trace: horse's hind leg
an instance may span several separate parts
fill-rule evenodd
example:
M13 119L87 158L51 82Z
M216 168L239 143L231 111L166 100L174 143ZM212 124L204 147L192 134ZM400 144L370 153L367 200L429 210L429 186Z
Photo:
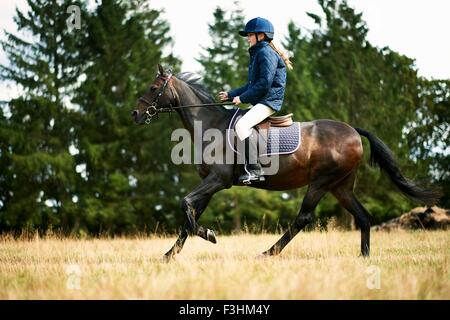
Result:
M353 189L356 175L356 171L355 171L332 190L332 194L336 197L340 204L351 213L354 217L361 230L361 252L362 256L367 257L370 255L370 215L368 212L358 200L354 194Z
M263 255L275 255L279 254L290 241L294 238L296 234L300 231L313 220L314 211L317 205L327 191L322 189L317 189L312 186L310 186L303 200L301 208L299 213L293 224L277 242L268 250L263 253Z

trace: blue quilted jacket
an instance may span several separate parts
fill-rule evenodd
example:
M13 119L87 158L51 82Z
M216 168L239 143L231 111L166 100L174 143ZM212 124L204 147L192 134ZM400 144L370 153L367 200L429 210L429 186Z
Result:
M278 112L281 108L284 97L286 81L286 67L284 62L280 56L272 49L267 41L262 41L257 43L249 49L250 57L250 62L248 70L248 83L242 87L229 91L228 95L231 99L237 96L239 96L242 103L249 103L253 105L260 103L268 106Z

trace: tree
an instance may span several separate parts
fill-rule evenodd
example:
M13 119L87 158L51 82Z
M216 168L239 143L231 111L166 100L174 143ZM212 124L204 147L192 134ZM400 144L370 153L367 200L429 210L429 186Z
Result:
M83 30L72 34L66 23L68 16L66 10L73 1L28 0L29 11L24 13L17 10L15 20L19 31L27 32L30 36L22 37L6 32L7 39L1 43L10 63L0 68L2 80L12 81L22 89L21 96L10 101L4 111L9 110L10 115L3 115L0 133L0 142L2 170L0 174L1 189L0 229L5 230L56 225L63 224L74 211L72 199L76 177L73 159L69 152L69 146L74 134L70 130L74 113L64 101L64 97L70 94L83 66L80 59L78 43L83 36ZM84 4L75 2L80 8L84 8Z
M247 67L249 62L248 47L244 37L240 36L238 33L245 25L243 13L239 6L238 2L235 2L236 9L232 11L228 14L224 9L217 7L214 12L214 22L208 26L212 44L210 47L203 49L207 52L201 55L201 58L196 60L201 64L204 69L203 80L205 85L213 91L218 91L221 89L228 90L245 84L247 77Z
M87 59L90 63L85 72L85 79L78 92L75 101L80 107L80 119L75 128L78 153L75 157L78 166L82 168L83 176L78 186L79 207L83 213L75 225L94 233L103 232L120 233L153 230L158 221L174 223L172 215L168 220L158 208L157 204L165 200L162 194L164 189L174 190L173 183L163 184L173 180L174 169L167 169L170 161L170 119L162 117L150 126L139 126L135 124L130 115L139 95L143 93L156 74L157 63L170 64L176 69L181 62L171 55L165 56L163 50L173 42L169 35L169 24L160 18L160 12L152 9L142 1L123 2L103 1L95 10L88 22ZM169 208L172 214L179 206L175 200L171 200ZM170 199L175 199L170 195L166 195Z
M163 169L170 160L170 153L154 152L170 148L169 119L163 119L151 129L135 125L130 115L138 96L155 76L157 63L171 64L177 69L180 60L162 51L173 42L168 35L169 25L159 17L161 12L151 9L142 1L104 1L89 11L80 3L81 29L69 29L66 22L69 16L66 9L74 2L43 0L28 0L30 10L26 13L17 12L16 22L21 30L30 31L33 36L29 41L8 33L8 40L2 43L10 61L10 66L2 66L2 78L19 84L25 92L22 96L9 102L10 116L1 115L0 163L4 169L0 174L1 189L0 230L19 230L25 227L46 229L53 226L67 232L128 232L153 228L158 220L170 222L169 226L175 224L173 217L147 205L165 201L162 188L163 182L173 180L174 172ZM178 202L170 196L169 204L178 209ZM178 187L173 182L167 187L171 192ZM155 139L155 129L159 136Z
M450 154L449 150L450 132L450 80L429 80L422 78L420 80L419 100L420 99L416 113L417 118L412 121L405 127L404 131L408 146L411 150L411 154L416 164L422 163L426 173L430 172L434 180L441 188L444 194L439 204L446 208L450 206L450 176L448 168L450 167Z

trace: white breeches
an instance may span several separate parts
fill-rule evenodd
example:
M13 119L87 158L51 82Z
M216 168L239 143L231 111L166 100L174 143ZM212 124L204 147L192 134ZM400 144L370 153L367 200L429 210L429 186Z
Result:
M265 105L259 103L252 107L251 107L249 111L236 123L235 130L238 137L241 142L250 136L253 127L274 113L276 111L271 108Z

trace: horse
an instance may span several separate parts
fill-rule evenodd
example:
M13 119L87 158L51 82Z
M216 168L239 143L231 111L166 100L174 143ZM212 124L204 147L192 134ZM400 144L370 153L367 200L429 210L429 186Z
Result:
M264 181L247 186L269 190L289 190L306 186L308 187L297 216L291 225L276 243L259 256L263 257L278 255L293 238L313 220L315 207L328 191L338 200L339 204L352 214L361 231L361 257L370 256L370 215L355 195L354 186L358 168L363 158L362 136L368 139L371 148L370 163L379 167L401 192L412 199L430 206L435 204L440 196L440 191L423 188L403 176L390 149L375 135L365 130L353 127L345 123L326 119L301 122L301 146L294 153L279 156L279 168L276 174L266 176ZM193 73L181 73L175 76L158 64L158 73L154 81L139 99L136 108L132 112L132 117L137 124L150 123L159 112L176 111L181 119L184 127L194 138L194 121L201 121L203 130L214 128L225 134L231 118L235 110L221 106L207 90L192 77ZM200 184L181 200L181 210L186 216L185 224L181 226L178 238L170 250L164 255L164 259L170 260L181 251L188 235L195 235L216 244L216 237L214 231L199 225L198 221L214 194L220 191L241 184L237 181L243 165L238 163L208 164L203 161L196 167L202 180ZM203 106L214 106L209 109Z

